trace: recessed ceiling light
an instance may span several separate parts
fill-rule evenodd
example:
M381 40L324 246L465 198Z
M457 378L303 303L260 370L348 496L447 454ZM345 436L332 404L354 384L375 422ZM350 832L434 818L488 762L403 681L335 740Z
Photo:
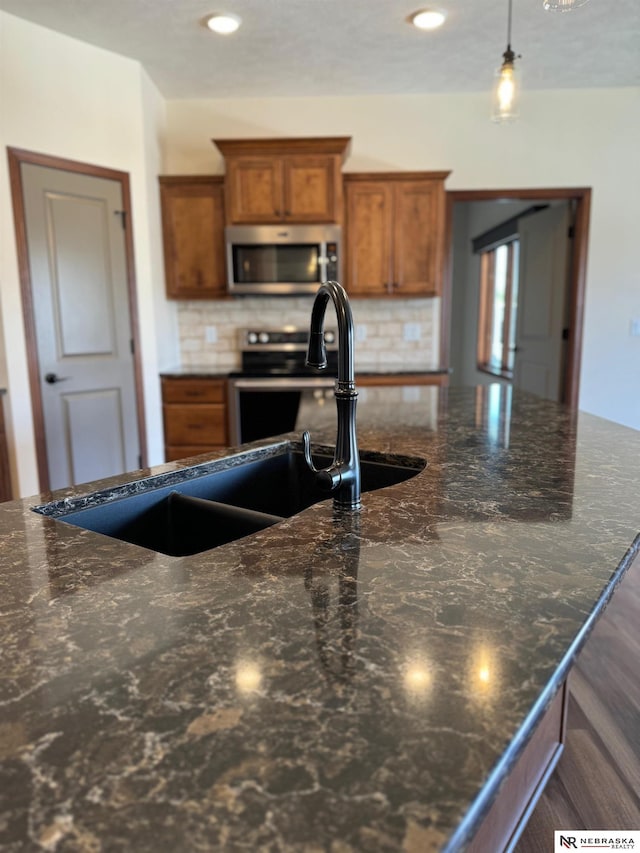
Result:
M416 12L410 16L409 21L418 28L426 30L431 30L436 29L444 23L446 16L443 12L433 9L425 9Z
M207 19L207 26L213 31L219 34L230 34L234 32L239 28L241 21L240 17L236 15L228 13L218 14L213 15Z

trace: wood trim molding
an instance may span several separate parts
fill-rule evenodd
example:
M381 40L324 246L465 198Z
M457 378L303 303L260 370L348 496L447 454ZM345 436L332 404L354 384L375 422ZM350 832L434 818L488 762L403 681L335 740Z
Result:
M28 152L9 148L8 157L18 264L23 313L29 382L33 418L34 438L40 491L49 490L48 458L45 439L43 406L40 387L33 300L31 285L31 277L26 234L26 216L22 180L20 166L22 162L39 162L39 158L34 160L24 155Z
M570 327L571 331L568 346L565 387L566 402L574 409L578 409L585 297L591 199L591 190L586 188L576 200L572 262L570 284Z
M224 175L181 175L159 176L159 184L167 186L178 185L187 185L191 184L198 185L208 184L215 185L219 185L224 184Z
M351 137L313 137L309 138L299 137L300 138L226 139L215 139L211 140L225 158L229 156L266 155L326 154L340 155L344 161L349 154L351 142Z
M131 202L130 181L128 173L121 173L120 183L122 188L123 206L127 226L125 230L125 247L127 271L128 297L131 331L133 343L133 359L140 456L141 467L146 467L148 463L148 452L146 436L146 426L144 402L144 387L142 357L139 329L139 321L133 233L133 214Z
M452 173L449 171L397 171L393 172L343 172L343 180L350 182L386 180L404 180L408 181L421 180L445 180Z
M21 165L27 163L116 181L121 184L123 203L127 225L125 232L125 249L132 338L134 342L134 372L139 439L143 467L147 465L147 451L142 374L142 364L137 305L132 222L132 213L129 178L127 173L112 169L12 147L7 148L13 210L24 324L37 465L40 491L49 490L48 464L45 435L43 406L40 385L40 372L38 360L31 276L28 251Z
M510 200L519 201L541 201L564 200L575 203L575 218L572 262L569 283L569 323L570 331L564 380L564 402L575 410L578 406L582 343L591 194L591 188L585 187L569 188L514 189L502 190L466 190L446 191L446 221L445 266L441 307L441 343L440 350L441 366L448 370L449 360L452 285L453 207L456 202Z

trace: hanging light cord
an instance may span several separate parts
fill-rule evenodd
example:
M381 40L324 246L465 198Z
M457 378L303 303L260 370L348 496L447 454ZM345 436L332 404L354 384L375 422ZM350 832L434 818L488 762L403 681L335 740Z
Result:
M507 39L507 48L503 55L504 63L513 63L516 58L515 54L511 48L511 39L512 17L512 0L508 0L508 16Z

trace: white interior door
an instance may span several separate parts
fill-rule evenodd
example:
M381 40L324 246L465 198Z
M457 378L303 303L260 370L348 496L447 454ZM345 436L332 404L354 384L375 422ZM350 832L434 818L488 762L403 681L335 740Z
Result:
M124 232L122 218L122 192L120 182L26 163L21 164L28 247L49 472L51 488L60 488L126 472L139 467L139 438Z
M561 400L565 349L566 343L563 339L563 330L567 323L567 293L569 250L569 206L565 203L544 210L521 219L518 224L520 246L519 257L516 351L513 386L552 400Z

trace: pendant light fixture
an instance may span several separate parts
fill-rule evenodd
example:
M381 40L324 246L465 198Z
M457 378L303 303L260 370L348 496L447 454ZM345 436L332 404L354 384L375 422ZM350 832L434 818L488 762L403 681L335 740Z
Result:
M566 11L570 11L586 4L587 0L543 0L543 8L548 11L558 11L562 12Z
M506 122L513 121L518 115L517 101L519 94L519 71L516 67L515 59L521 57L516 55L511 47L512 0L508 0L507 48L503 54L503 61L501 67L497 70L493 98L493 106L492 119L497 122Z

